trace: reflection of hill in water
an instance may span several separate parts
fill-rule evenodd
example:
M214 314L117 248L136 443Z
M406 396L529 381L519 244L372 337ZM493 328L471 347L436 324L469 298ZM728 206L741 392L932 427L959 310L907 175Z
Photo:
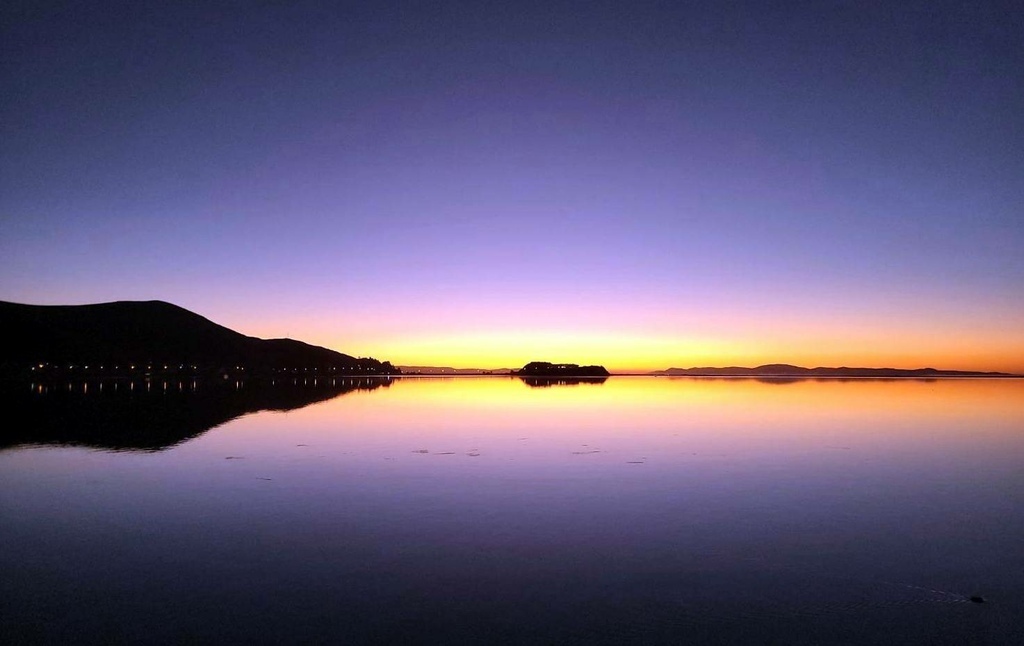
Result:
M754 379L756 382L772 385L782 385L795 384L810 381L806 378L794 377L780 377L776 378L766 377L759 377Z
M608 377L528 377L520 376L519 378L528 386L535 388L543 388L555 386L571 386L585 384L599 385L605 383Z
M877 383L891 382L910 381L922 383L935 383L937 379L918 378L858 378L854 377L848 378L839 377L823 378L789 377L757 377L752 380L762 383L772 385L783 385L810 382L851 383L862 382L867 379ZM719 379L712 376L710 379Z
M9 424L0 434L0 448L29 444L82 446L105 449L154 451L172 447L245 414L264 410L283 411L297 409L358 390L370 390L391 385L389 378L364 377L313 380L189 381L118 381L51 384L6 383L0 390L0 401L9 420L20 420Z

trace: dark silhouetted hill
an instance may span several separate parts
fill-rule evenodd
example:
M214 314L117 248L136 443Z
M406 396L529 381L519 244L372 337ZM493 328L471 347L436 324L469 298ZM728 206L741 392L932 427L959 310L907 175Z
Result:
M392 374L397 372L390 363L368 358L360 358L290 339L265 340L241 334L185 309L162 301L124 301L100 304L68 306L42 306L0 302L0 366L5 374L72 372L80 376L83 370L127 373L146 372L243 372L247 374L276 373L284 371L323 371L341 374Z
M822 367L808 368L786 364L767 364L756 367L709 367L675 368L653 372L648 374L662 376L722 376L745 377L788 377L811 378L855 378L864 377L887 378L905 377L922 378L947 377L1007 377L1014 376L1007 373L951 370L940 370L932 368L910 369L848 367Z

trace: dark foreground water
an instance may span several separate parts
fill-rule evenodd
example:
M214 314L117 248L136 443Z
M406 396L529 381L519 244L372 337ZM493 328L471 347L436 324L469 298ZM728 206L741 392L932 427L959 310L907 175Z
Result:
M783 381L617 378L601 383L544 386L506 378L406 379L285 384L119 383L25 385L5 394L6 429L0 432L0 643L334 642L339 643L843 643L1024 644L1024 382L1017 380L860 381Z

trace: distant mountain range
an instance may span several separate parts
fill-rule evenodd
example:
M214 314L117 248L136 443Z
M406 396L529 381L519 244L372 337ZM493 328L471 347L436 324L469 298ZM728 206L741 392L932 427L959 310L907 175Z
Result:
M403 365L399 367L403 375L508 375L513 371L508 368L487 369L475 368L456 368L444 366L411 366Z
M403 375L439 375L462 376L487 375L506 375L526 377L535 377L540 379L563 378L583 378L606 377L611 376L603 366L582 366L575 364L559 364L535 361L527 364L520 369L500 368L493 369L471 368L457 368L441 366L400 366Z
M1006 373L951 370L940 370L932 368L910 369L848 367L821 367L809 368L785 364L768 364L755 367L709 367L673 368L647 373L656 376L697 376L802 377L807 378L822 377L841 378L874 377L878 378L901 377L930 378L935 377L1003 377L1016 376Z
M0 301L0 375L29 375L92 376L152 373L213 373L254 375L304 372L341 375L398 374L398 370L389 363L370 358L360 358L290 339L265 340L244 335L173 304L160 301L124 301L91 305L55 306L26 305Z
M953 370L943 370L931 368L909 369L851 367L821 367L809 368L786 364L768 364L755 367L710 367L672 368L645 373L627 373L631 375L643 374L655 376L717 376L730 377L843 378L872 377L880 378L901 377L927 378L936 377L1010 377L1021 376L1008 373ZM579 366L565 368L562 372L528 366L520 370L505 368L488 369L476 368L460 368L437 366L400 366L403 375L443 375L460 376L483 375L526 375L537 374L534 370L546 371L548 377L565 376L575 372L578 376Z

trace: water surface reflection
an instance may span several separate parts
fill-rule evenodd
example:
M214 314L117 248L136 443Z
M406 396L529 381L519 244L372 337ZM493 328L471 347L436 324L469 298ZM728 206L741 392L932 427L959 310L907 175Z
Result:
M296 408L245 415L165 451L117 453L73 448L20 447L0 452L0 600L8 639L163 642L228 640L573 643L893 643L1016 643L1022 636L1024 492L1024 382L984 380L801 382L780 386L751 380L612 378L600 386L529 387L516 378L409 379ZM986 596L985 605L968 602L972 593Z
M0 448L26 444L80 446L117 450L163 450L247 414L262 411L289 411L359 390L372 390L392 384L387 376L358 378L290 378L271 380L116 380L38 383L0 383L0 404L12 422L0 436Z

